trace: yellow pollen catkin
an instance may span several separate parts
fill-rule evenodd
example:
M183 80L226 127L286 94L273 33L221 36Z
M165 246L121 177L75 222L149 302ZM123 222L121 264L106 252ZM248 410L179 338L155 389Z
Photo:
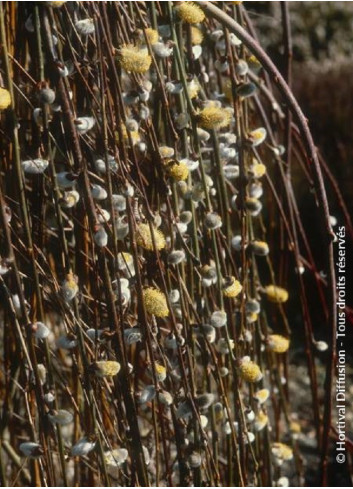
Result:
M0 88L0 110L3 110L9 107L11 103L11 99L10 92L7 90L3 88Z
M269 285L265 287L265 291L267 298L270 302L277 303L283 303L287 301L289 296L288 291L278 286L274 285Z
M93 364L92 365L92 369L97 377L110 377L115 376L119 372L121 367L119 362L114 361L98 361Z
M199 45L202 43L203 39L203 34L200 29L194 26L192 26L191 29L191 41L193 45Z
M262 404L266 402L268 400L270 393L268 389L264 388L265 389L261 389L256 392L255 391L254 398L261 404Z
M260 69L261 69L262 66L258 59L253 55L252 55L247 59L250 68L256 71Z
M165 295L159 290L152 287L148 287L143 292L143 299L146 310L149 314L152 314L158 317L166 317L169 315L169 311Z
M291 460L293 457L293 450L287 445L283 443L277 442L272 444L272 452L274 456L278 459L285 461Z
M266 171L266 167L264 164L256 162L256 164L255 162L251 168L251 171L255 178L260 178L265 175Z
M63 287L73 292L77 292L78 288L77 282L72 272L71 272L66 275L66 278L63 284Z
M167 372L165 367L162 365L156 362L154 364L156 376L158 381L161 382L165 380Z
M131 45L127 45L122 47L119 51L118 57L120 62L121 67L127 72L140 73L145 73L150 67L152 60L148 53L146 49L140 49L139 47Z
M64 1L47 1L46 3L47 5L52 7L53 8L59 8L65 4L66 2L66 0Z
M188 83L187 88L188 93L191 99L192 99L196 98L200 90L200 86L197 80L198 79L194 79L190 82Z
M186 164L181 162L173 164L167 168L167 172L169 176L173 178L176 181L185 181L187 178L189 174L189 170Z
M197 114L197 119L200 126L204 129L220 129L229 125L232 117L231 113L223 108L212 106L210 106L205 108Z
M301 433L301 427L299 423L300 422L294 421L293 420L290 424L290 431L295 435Z
M136 241L138 245L147 250L152 251L154 250L153 237L157 251L165 248L166 242L163 233L154 226L146 223L142 223L137 226L136 233Z
M240 366L240 375L242 379L248 382L253 383L257 382L257 381L261 380L262 376L262 373L259 366L254 362L250 360L246 361L243 361Z
M262 127L261 127L252 131L248 134L249 140L251 143L253 147L257 147L259 145L266 139L267 133L266 129Z
M226 297L230 298L234 298L238 296L242 289L242 286L239 281L236 280L235 277L231 277L231 281L230 285L227 285L223 290L223 295Z
M257 432L262 430L268 423L268 418L267 414L262 411L260 411L257 415L254 422L254 427Z
M170 158L175 155L173 154L175 153L174 149L168 146L160 146L159 148L159 152L162 158Z
M133 145L137 144L141 139L140 133L137 131L128 131L125 125L123 123L121 126L121 131L122 139L127 145L130 141L130 137ZM118 131L115 132L115 137L117 142L120 142L120 136Z
M248 323L251 324L257 321L258 317L258 314L256 313L251 312L247 314L246 317Z
M125 268L133 265L133 258L131 254L126 252L122 252L118 253L118 266L119 270L125 269Z
M286 352L289 348L289 343L290 345L289 339L284 337L281 335L274 334L269 336L268 341L269 348L274 352L277 353L282 353Z
M199 23L204 21L205 15L201 8L196 5L195 3L191 2L183 2L175 8L180 18L185 22L190 24L194 24Z
M145 31L146 36L150 44L154 44L158 42L159 38L159 36L158 31L152 28L147 28Z

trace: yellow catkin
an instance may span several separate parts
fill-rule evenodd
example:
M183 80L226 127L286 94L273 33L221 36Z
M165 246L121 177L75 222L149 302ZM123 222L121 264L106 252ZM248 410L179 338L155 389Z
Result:
M199 92L201 87L197 80L198 79L192 79L187 85L187 90L189 95L191 99L196 98Z
M266 166L263 164L255 161L251 168L251 171L255 178L260 178L264 176L266 172Z
M264 428L265 428L268 423L268 418L267 414L262 411L260 411L257 415L255 419L254 424L255 431L260 431Z
M190 24L194 24L199 23L204 21L205 15L201 8L196 5L195 3L191 2L183 2L175 8L180 18L185 22Z
M292 434L297 435L301 433L301 427L299 423L300 422L295 421L291 421L290 426L290 432L291 430Z
M256 71L260 69L261 69L262 66L258 59L253 55L251 55L247 60L250 68Z
M146 49L140 49L139 47L131 45L127 45L122 47L119 51L118 56L120 64L123 69L128 72L139 73L145 73L150 67L152 60L148 53Z
M253 312L251 312L246 315L246 319L249 324L251 324L257 321L258 317L258 314Z
M275 457L280 460L285 461L291 460L293 457L293 450L287 445L283 443L277 442L272 444L272 452Z
M66 0L64 1L49 1L45 2L47 5L52 7L53 8L59 8L63 6L66 2Z
M242 379L248 382L253 383L257 382L262 379L262 373L259 366L254 362L250 360L247 360L242 362L239 369L240 371L240 375Z
M223 295L226 297L230 298L234 298L238 296L242 289L242 286L239 281L236 280L235 277L231 277L231 283L224 288L223 289Z
M174 149L168 146L160 146L159 148L159 152L162 158L170 158L175 155L173 154L175 153Z
M202 128L211 130L212 129L219 129L227 126L231 123L232 114L228 111L223 108L212 106L210 106L205 108L197 114L197 119L199 124Z
M179 162L171 165L167 167L167 171L168 175L176 181L184 181L188 178L189 172L189 170L186 164L181 162Z
M261 144L266 139L267 133L266 129L262 127L261 127L254 130L249 133L249 139L253 147L256 147Z
M290 345L289 339L284 337L281 335L274 334L269 336L268 341L268 345L271 350L276 353L282 353L286 352L289 348L289 343Z
M114 361L98 361L93 363L91 367L96 376L101 377L110 377L115 376L119 372L121 367L119 362Z
M191 29L191 41L193 45L200 45L202 42L204 37L203 34L200 29L194 26L192 26Z
M156 362L154 364L156 376L158 381L161 382L165 380L167 373L166 367Z
M137 131L128 131L125 125L123 124L122 123L121 128L122 140L126 143L130 143L130 138L133 145L137 144L141 139L140 133ZM118 142L120 142L120 136L118 131L116 131L115 135L117 143Z
M131 131L130 134L131 140L133 145L137 144L141 139L140 133L137 131Z
M166 299L164 293L159 290L152 287L150 287L143 290L143 299L146 310L149 314L152 314L158 317L166 317L169 315L169 311Z
M9 107L11 103L11 99L10 92L7 90L3 88L0 88L0 110L3 110Z
M262 256L264 256L268 254L269 252L269 247L267 243L263 241L258 240L254 240L251 244L252 244L252 248L255 254Z
M127 267L131 267L133 264L133 258L131 254L126 252L122 252L118 253L118 266L119 270L122 270L126 268Z
M265 291L267 298L270 302L277 303L283 303L287 301L289 296L288 291L278 286L274 285L269 285L265 287Z
M154 250L153 239L154 238L155 245L157 250L164 249L166 244L165 238L162 232L152 225L151 226L146 223L142 223L137 226L136 233L136 240L137 244L147 250L152 251Z
M260 404L263 404L268 400L270 393L268 389L264 388L265 389L261 389L255 392L254 397Z
M158 42L159 38L159 36L158 31L152 28L147 28L145 31L146 36L150 44L154 44Z
M66 275L66 279L63 283L62 287L64 291L65 296L69 297L73 296L77 293L79 289L76 278L72 272L71 272Z

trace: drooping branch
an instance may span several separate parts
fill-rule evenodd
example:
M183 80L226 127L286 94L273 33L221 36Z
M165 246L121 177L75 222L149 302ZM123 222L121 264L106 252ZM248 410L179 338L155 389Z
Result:
M317 151L309 128L308 122L290 88L273 62L256 40L242 27L226 13L210 2L206 1L195 1L205 11L206 15L213 18L237 36L262 65L265 71L270 75L296 120L303 137L308 159L308 163L312 165L319 206L322 210L322 224L325 230L328 244L326 261L328 274L328 288L330 308L329 321L331 332L331 356L327 366L327 371L325 385L324 428L322 443L322 460L321 465L322 481L325 482L327 474L328 451L332 409L332 387L334 375L335 345L336 340L335 277L333 243L334 235L331 229L329 207Z

